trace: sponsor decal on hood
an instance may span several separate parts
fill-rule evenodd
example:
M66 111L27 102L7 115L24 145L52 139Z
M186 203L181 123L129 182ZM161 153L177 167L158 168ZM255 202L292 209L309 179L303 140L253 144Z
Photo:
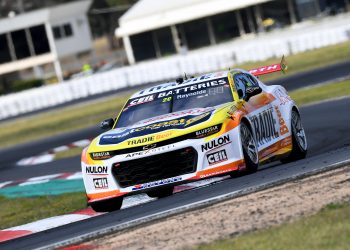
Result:
M147 135L150 135L172 129L185 129L192 126L205 122L209 120L214 110L197 115L188 115L169 120L158 122L152 123L144 126L127 128L119 133L114 132L102 135L99 142L100 145L118 144L126 140ZM151 139L144 138L147 142ZM143 143L142 141L133 144Z

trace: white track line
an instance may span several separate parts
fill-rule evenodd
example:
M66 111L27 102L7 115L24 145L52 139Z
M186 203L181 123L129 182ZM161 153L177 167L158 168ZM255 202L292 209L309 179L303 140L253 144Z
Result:
M16 165L21 166L28 166L40 164L50 162L54 160L55 156L55 154L61 152L66 151L70 149L80 147L82 148L89 145L92 140L93 139L82 139L69 144L57 147L42 153L38 155L25 158L21 159L22 160L17 161Z

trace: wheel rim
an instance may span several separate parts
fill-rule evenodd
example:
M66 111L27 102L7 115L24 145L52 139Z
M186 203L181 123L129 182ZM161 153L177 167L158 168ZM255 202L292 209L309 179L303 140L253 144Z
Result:
M251 161L255 164L259 163L258 162L258 151L255 140L251 132L246 125L242 124L241 127L241 131L242 145Z
M298 144L301 149L306 150L307 144L305 132L303 128L299 114L297 112L293 111L292 114L292 127L293 133Z

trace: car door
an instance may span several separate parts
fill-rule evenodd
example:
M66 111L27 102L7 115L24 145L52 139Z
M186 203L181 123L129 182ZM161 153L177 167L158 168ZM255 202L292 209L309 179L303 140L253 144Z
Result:
M243 101L244 105L243 106L247 113L246 117L247 116L250 121L252 127L252 131L255 137L256 141L258 145L259 157L260 159L274 152L274 148L269 149L270 146L274 144L278 140L279 134L277 128L278 125L275 116L273 108L272 103L275 99L273 96L262 89L258 82L255 78L250 75L246 73L237 73L234 77L235 84L239 98L247 101ZM253 96L247 100L247 92L249 95L249 88L261 88L261 92Z

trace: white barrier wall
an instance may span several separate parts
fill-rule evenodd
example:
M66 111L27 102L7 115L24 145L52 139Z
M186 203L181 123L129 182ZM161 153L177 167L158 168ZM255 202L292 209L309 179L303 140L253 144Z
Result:
M180 76L185 72L189 75L231 68L235 65L250 61L255 61L264 60L273 57L282 57L282 55L288 55L343 42L350 40L350 16L346 15L341 18L335 18L332 22L328 21L304 27L279 31L248 38L244 38L225 44L220 45L191 52L186 55L177 55L161 59L144 62L131 66L116 69L111 71L93 75L84 78L72 80L60 84L54 85L46 86L4 96L0 97L0 119L3 119L25 113L53 106L92 95L146 83L174 79Z

